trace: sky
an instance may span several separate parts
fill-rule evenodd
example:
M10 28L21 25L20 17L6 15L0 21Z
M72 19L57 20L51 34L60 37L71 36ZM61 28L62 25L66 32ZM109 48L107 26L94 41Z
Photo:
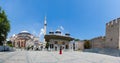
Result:
M82 40L87 39L91 39L95 37L101 36L105 36L105 24L110 21L120 17L120 0L0 0L0 5L2 8L6 13L11 25L11 30L9 33L8 37L12 36L13 34L17 34L22 31L24 30L28 31L33 34L37 36L41 33L41 37L43 36L41 32L43 28L44 22L44 18L46 15L47 19L47 34L50 30L55 31L59 28L62 32L64 34L67 32L69 32L73 38L76 38ZM40 40L42 40L41 38Z

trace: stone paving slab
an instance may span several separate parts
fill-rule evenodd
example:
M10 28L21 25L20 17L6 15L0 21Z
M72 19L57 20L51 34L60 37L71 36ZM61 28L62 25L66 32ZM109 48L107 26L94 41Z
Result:
M72 51L67 52L63 52L63 53L61 56L58 51L49 52L45 51L16 51L14 52L8 52L6 53L0 52L0 63L120 63L120 57L116 57L107 55L92 53L86 52L78 52L76 51L74 52L75 51L71 52Z

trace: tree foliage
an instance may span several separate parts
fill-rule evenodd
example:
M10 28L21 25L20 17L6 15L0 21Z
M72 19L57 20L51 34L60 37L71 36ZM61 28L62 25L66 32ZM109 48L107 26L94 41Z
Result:
M86 49L90 49L91 47L90 41L88 40L84 40L84 48Z
M80 41L80 39L75 39L75 41Z
M0 8L0 45L4 44L3 43L3 41L5 41L7 37L8 33L10 30L10 24L8 18L7 20L7 16L5 12L5 11Z
M13 41L7 41L7 45L11 47L13 47L12 42Z
M49 49L47 48L49 48L49 43L47 41L45 48Z

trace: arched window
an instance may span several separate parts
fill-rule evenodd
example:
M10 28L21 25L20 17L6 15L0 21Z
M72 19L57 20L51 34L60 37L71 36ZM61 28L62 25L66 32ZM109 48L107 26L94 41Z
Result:
M65 45L65 42L62 42L63 45Z
M68 47L70 46L66 45L66 49L70 48Z
M56 42L55 40L55 44L58 44L57 40Z

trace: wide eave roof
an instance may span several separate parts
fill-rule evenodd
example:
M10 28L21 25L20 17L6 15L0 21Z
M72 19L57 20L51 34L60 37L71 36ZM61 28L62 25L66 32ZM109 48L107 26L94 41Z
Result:
M45 37L44 37L47 42L49 42L50 39L59 39L71 41L75 39L73 38L68 36L56 35L45 35Z

